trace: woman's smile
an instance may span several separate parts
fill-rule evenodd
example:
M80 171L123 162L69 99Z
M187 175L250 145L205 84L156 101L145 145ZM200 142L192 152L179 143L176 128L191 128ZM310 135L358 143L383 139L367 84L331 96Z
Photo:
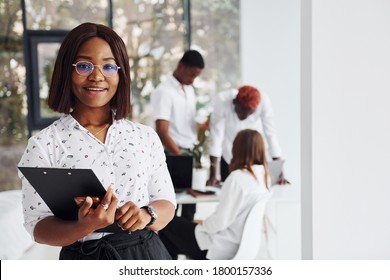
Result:
M84 87L84 88L87 92L89 94L96 95L100 95L106 93L108 90L108 88L100 87Z

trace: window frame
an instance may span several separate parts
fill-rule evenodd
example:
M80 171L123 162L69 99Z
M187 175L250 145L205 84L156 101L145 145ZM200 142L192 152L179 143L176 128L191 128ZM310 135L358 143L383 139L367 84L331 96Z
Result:
M30 135L32 130L39 130L49 125L58 118L54 117L41 117L40 95L39 82L40 77L39 74L38 51L38 45L41 43L61 43L68 32L67 30L52 30L48 31L34 30L29 30L25 31L27 40L27 54L25 58L26 68L26 81L28 85L26 89L27 93L28 103L29 133Z

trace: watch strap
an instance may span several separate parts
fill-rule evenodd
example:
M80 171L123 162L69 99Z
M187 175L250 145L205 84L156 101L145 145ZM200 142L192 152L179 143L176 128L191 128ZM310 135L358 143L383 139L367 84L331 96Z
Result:
M157 215L153 207L148 205L146 206L141 207L141 209L145 209L151 217L151 221L146 225L146 227L154 224L157 218Z

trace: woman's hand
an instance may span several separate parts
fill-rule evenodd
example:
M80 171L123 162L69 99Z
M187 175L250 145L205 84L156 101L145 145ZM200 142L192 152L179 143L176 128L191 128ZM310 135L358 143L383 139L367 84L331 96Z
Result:
M203 224L203 220L193 220L193 223L202 225Z
M119 208L116 213L115 218L118 222L118 225L124 230L136 231L137 230L144 229L147 224L151 221L151 217L149 213L145 209L141 209L136 205L133 202L129 201Z
M87 196L84 203L81 206L78 213L78 222L91 230L91 232L105 227L110 225L114 223L115 219L115 214L118 202L117 198L113 195L113 191L111 185L107 191L102 201L96 208L92 208L93 204L93 201L91 197Z

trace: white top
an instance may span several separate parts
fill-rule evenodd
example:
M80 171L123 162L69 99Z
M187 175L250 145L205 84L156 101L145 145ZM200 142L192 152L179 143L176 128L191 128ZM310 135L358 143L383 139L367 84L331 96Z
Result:
M241 240L245 220L251 208L265 195L269 194L264 182L264 167L261 165L254 165L253 170L259 180L256 180L247 170L236 170L231 173L226 180L223 185L220 196L220 201L215 212L202 223L204 224L195 226L195 236L198 244L201 250L208 250L207 259L231 259L237 251Z
M165 156L161 142L157 134L152 128L123 119L113 122L109 129L104 144L96 138L70 115L65 115L48 127L29 139L28 145L18 166L37 167L77 168L92 169L106 190L111 183L114 193L118 199L118 207L130 200L140 207L144 206L155 200L167 200L176 206L175 194L170 176L165 161ZM19 171L19 175L22 180L24 214L25 218L25 226L31 237L38 221L53 214L42 199ZM93 233L79 241L100 238L107 233ZM52 188L56 188L55 181Z
M233 99L237 96L238 90L230 90L219 93L214 100L214 110L210 120L210 132L209 155L217 157L223 157L226 162L230 163L232 156L232 144L238 132L244 129L253 129L258 131L262 134L266 141L269 153L271 157L281 157L281 150L276 135L273 118L273 112L268 94L261 92L261 101L254 113L244 120L239 119L234 109Z
M169 75L165 81L159 84L152 94L151 97L151 104L154 112L152 112L154 120L160 119L169 121L169 128L168 133L179 147L192 149L197 142L195 117L196 113L196 98L194 88L189 85L184 85L184 92L182 89L180 84L173 75Z

